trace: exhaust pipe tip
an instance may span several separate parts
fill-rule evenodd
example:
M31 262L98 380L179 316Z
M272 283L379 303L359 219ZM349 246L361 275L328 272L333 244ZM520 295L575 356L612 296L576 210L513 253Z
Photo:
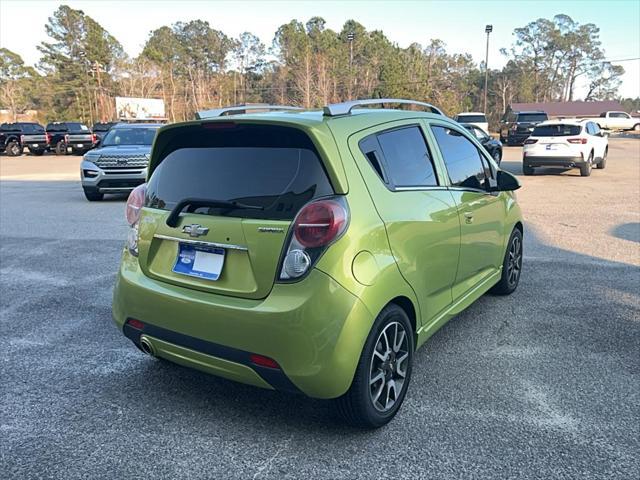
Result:
M146 354L151 356L155 356L156 352L155 353L155 348L148 338L144 336L143 335L140 339L140 347L142 351Z

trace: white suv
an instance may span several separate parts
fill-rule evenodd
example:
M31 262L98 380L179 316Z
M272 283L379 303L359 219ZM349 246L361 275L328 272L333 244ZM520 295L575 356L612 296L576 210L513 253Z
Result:
M594 121L588 120L557 120L542 122L536 126L531 135L524 143L523 156L523 174L532 175L535 167L579 168L582 176L589 176L594 165L601 170L605 168L608 149L608 138Z

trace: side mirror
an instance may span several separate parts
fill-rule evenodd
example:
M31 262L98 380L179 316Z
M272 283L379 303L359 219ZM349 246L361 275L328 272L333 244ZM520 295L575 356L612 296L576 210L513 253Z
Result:
M491 190L496 191L513 191L519 189L521 185L517 178L509 172L502 170L497 170L497 183L496 187Z

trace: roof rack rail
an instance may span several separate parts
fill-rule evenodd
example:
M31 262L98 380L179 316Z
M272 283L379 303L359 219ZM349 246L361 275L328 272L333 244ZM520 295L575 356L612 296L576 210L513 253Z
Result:
M333 116L346 115L350 114L352 109L357 107L369 105L376 105L389 103L417 105L430 109L431 112L444 116L444 113L436 107L428 103L413 100L389 98L379 98L377 99L368 99L349 101L341 103L331 104L323 107L323 112L325 116Z
M237 105L202 111L196 113L196 119L204 119L245 113L250 110L282 111L294 111L305 110L300 107L280 105L256 104L240 104L242 105Z

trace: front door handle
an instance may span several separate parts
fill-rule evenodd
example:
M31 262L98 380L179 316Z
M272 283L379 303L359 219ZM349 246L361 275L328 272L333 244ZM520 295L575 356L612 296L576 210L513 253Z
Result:
M464 212L464 215L466 223L469 224L473 222L473 213L471 212Z

